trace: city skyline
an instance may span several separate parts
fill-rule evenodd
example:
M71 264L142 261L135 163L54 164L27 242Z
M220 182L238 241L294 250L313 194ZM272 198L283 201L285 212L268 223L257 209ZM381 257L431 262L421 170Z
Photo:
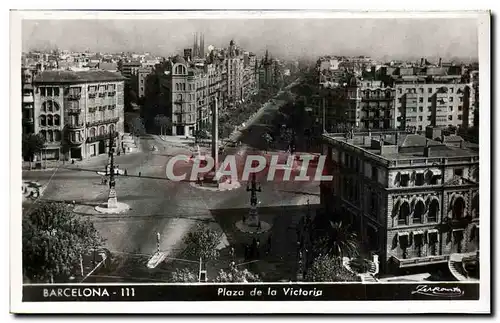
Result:
M414 60L424 57L435 59L441 57L445 60L478 60L478 47L477 20L462 18L394 19L309 19L212 19L126 20L122 19L64 20L24 20L22 24L22 39L23 51L38 49L58 48L79 51L87 50L103 52L119 52L123 51L150 52L162 56L181 52L183 48L191 47L193 43L193 33L198 32L205 33L205 46L226 47L232 38L243 48L261 55L267 50L273 55L287 59L300 57L311 58L327 54L350 55L365 55L380 59L409 59ZM331 38L325 42L326 35Z

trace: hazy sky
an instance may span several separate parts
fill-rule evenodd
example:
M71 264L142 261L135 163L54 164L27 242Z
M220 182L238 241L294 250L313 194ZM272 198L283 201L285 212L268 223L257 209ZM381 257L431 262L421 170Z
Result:
M297 57L302 56L315 57L326 54L343 55L365 55L377 58L397 58L442 57L446 60L454 58L477 59L478 51L477 20L471 19L351 19L249 19L229 20L225 19L207 20L122 20L24 20L22 26L23 50L56 46L60 49L102 51L148 51L162 56L177 52L181 53L183 48L192 46L194 32L205 32L205 46L212 44L218 47L227 46L232 38L246 50L261 54L267 49L274 55L282 57Z

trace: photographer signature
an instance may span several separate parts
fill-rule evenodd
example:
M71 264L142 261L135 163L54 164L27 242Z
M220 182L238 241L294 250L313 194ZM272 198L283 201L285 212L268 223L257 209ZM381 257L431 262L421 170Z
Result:
M435 286L421 285L416 286L416 290L412 291L412 294L418 294L430 296L441 297L459 297L463 295L464 293L465 292L460 289L460 287L445 287Z

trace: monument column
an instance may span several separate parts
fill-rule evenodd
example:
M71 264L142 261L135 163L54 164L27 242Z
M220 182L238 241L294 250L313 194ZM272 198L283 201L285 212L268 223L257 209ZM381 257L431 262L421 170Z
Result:
M212 137L211 154L214 161L214 171L218 171L217 170L219 164L219 160L218 156L219 152L218 141L218 99L216 96L214 99L214 103L212 107Z

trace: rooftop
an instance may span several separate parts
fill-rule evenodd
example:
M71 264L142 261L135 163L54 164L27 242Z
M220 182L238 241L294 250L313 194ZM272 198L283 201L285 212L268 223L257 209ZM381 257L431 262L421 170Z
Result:
M44 71L40 73L34 78L33 83L84 83L106 81L120 81L126 79L119 73L101 70L76 71L60 70L51 70L49 71Z
M350 146L354 149L363 151L377 159L387 162L416 159L429 158L458 158L463 157L467 158L474 157L478 157L478 151L458 136L443 136L443 142L429 139L422 135L397 131L367 132L354 133L351 138L344 133L330 133L322 135L326 140L336 142L337 144ZM465 143L461 145L452 145L457 142Z

